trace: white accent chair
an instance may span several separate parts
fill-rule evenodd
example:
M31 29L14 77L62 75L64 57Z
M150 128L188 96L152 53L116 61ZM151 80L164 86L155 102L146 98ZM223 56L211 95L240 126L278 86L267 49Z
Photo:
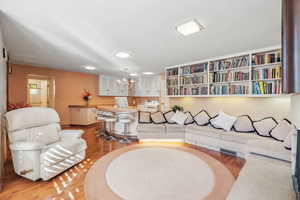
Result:
M31 108L24 108L11 111L5 114L6 124L6 128L10 144L9 146L12 154L14 169L17 174L31 180L35 181L41 179L45 181L48 180L85 159L85 152L87 145L84 139L80 139L83 132L82 130L61 130L59 117L56 111L50 108L33 107Z

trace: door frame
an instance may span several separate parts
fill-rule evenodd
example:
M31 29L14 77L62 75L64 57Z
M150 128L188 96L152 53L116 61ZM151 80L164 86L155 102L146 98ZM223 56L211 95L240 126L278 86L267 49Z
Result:
M48 107L55 108L55 78L52 76L48 76L32 74L28 74L27 77L26 84L27 82L27 104L31 103L30 102L29 90L28 85L28 80L30 79L43 80L47 80L48 82Z

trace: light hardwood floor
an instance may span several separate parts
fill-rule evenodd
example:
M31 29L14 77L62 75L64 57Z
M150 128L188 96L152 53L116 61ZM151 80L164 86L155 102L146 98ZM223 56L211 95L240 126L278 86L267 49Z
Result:
M4 189L0 194L0 200L85 200L83 185L85 176L88 170L93 164L97 160L106 154L116 149L126 146L117 142L108 142L96 137L95 134L97 127L95 126L77 127L74 126L66 128L79 129L83 129L86 133L82 136L88 143L87 155L84 161L49 181L44 182L42 181L33 182L15 175L13 169L11 161L7 161L5 168ZM222 154L202 148L189 145L185 145L185 146L196 149L209 155L223 163L231 172L236 179L246 160ZM135 142L131 144L138 143Z

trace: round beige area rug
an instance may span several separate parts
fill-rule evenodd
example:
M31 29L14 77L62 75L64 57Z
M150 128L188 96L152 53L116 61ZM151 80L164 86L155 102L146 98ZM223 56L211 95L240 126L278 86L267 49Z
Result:
M154 145L150 146L141 144L127 147L114 151L99 159L89 171L85 180L85 193L88 200L118 200L122 199L129 200L176 200L225 199L231 188L234 182L234 178L228 169L218 161L204 153L190 148L178 146L166 145Z

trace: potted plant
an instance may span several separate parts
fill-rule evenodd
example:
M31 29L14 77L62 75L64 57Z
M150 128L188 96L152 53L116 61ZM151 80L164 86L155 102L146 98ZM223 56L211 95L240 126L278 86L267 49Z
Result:
M89 104L89 102L92 98L92 96L90 92L86 89L84 89L83 99L87 102L86 103L87 107Z
M179 111L183 112L184 111L183 107L178 105L175 105L171 108L174 112Z

